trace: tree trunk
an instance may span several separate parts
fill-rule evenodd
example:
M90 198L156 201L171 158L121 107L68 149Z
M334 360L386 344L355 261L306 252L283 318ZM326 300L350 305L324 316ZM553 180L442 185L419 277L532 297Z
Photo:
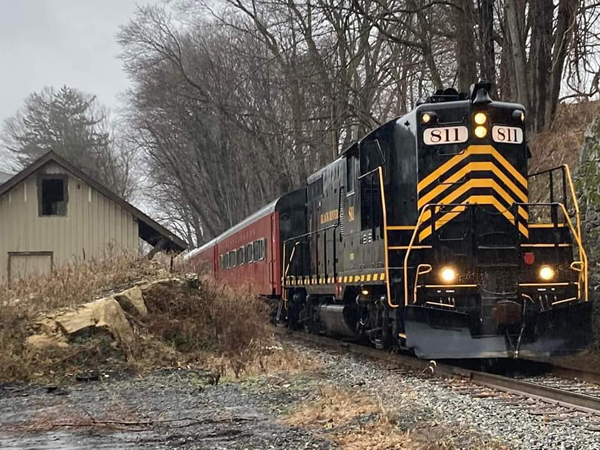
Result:
M552 64L550 72L549 93L546 99L544 111L545 117L545 123L548 127L554 118L560 94L562 76L567 52L570 45L573 34L575 16L578 0L560 0L558 11L558 15L554 41L554 46L552 58Z
M531 34L531 43L529 60L530 86L530 92L531 94L528 114L529 118L529 124L531 131L535 132L544 128L547 119L545 111L546 99L550 93L547 90L551 68L552 32L553 0L530 0Z
M472 0L458 0L459 7L453 11L454 15L456 35L456 48L458 76L458 90L461 92L468 92L470 85L476 81L476 57L474 49L474 35L473 31L474 27L474 16Z
M494 82L496 73L495 62L494 37L494 32L493 28L494 22L494 16L493 18L495 0L480 0L479 5L479 27L480 49L480 75L481 79Z
M522 12L519 7L521 3L516 0L506 0L505 6L507 29L510 36L510 52L515 82L516 93L518 102L524 105L525 108L529 108L530 104L529 97L527 77L527 69L525 47L525 36L521 24Z

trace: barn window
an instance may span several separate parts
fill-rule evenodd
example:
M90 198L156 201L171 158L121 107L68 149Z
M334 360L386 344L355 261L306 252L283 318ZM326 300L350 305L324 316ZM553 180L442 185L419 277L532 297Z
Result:
M52 176L42 175L38 180L38 190L39 212L39 216L65 216L67 212L67 176Z

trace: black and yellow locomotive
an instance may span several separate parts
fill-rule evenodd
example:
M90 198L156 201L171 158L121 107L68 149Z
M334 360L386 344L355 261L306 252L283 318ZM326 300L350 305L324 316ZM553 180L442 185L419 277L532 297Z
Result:
M411 350L423 358L483 358L544 356L571 353L587 346L591 325L591 305L588 299L587 260L582 244L579 214L569 167L563 166L537 174L529 174L524 108L519 104L491 101L488 82L473 84L470 94L459 94L451 89L432 95L410 112L379 127L344 151L339 158L308 178L306 204L306 232L283 242L282 259L284 294L277 314L280 321L315 332L367 339L382 349L396 346ZM535 179L546 183L544 202L531 203L529 189Z

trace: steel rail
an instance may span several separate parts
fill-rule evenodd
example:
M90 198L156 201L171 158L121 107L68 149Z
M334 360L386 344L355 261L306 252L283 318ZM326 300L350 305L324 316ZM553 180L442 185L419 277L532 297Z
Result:
M433 367L430 361L418 359L412 356L391 353L369 347L317 335L291 331L283 328L275 328L275 333L281 335L288 336L334 349L364 356L375 360L395 363L415 369L427 370L431 367L433 375L455 377L467 379L473 383L510 393L540 400L545 402L588 413L600 414L600 398L563 390L538 384L494 374L462 368L437 362ZM577 374L577 378L584 379L582 371L571 369L564 369L563 374ZM558 374L561 370L553 371L558 366L552 366L552 372ZM595 379L598 381L598 374Z

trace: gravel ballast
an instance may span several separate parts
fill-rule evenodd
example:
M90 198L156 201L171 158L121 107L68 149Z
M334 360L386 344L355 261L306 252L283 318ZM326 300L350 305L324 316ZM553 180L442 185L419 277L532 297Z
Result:
M587 429L591 421L585 414L572 413L559 420L550 419L544 414L534 415L529 412L532 408L531 402L515 396L507 396L500 392L495 397L481 398L463 393L467 385L458 381L439 378L404 370L390 370L389 364L375 361L353 354L342 354L316 349L312 345L304 349L322 361L328 378L332 380L337 380L347 386L359 386L367 392L382 399L384 407L399 410L399 427L414 428L419 421L439 424L453 435L445 437L457 448L480 448L482 436L486 441L501 443L510 449L600 449L600 431L591 431ZM547 410L556 409L551 405L540 405Z

